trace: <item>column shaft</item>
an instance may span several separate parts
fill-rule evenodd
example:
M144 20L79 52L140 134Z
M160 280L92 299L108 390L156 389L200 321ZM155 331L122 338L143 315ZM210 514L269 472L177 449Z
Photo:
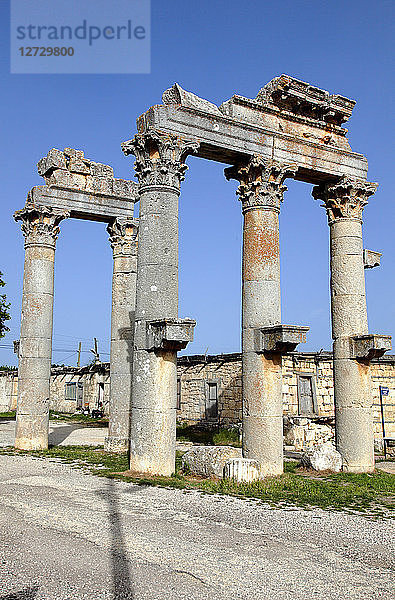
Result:
M362 226L360 221L342 219L332 222L330 226L331 270L331 296L334 370L334 387L337 449L343 456L343 470L352 471L374 471L374 448L372 402L369 362L356 360L350 357L350 336L368 334L368 328L363 257Z
M125 220L117 219L108 226L114 261L113 266L110 363L110 395L109 418L109 434L105 441L105 449L114 452L125 452L129 449L131 400L133 361L133 348L135 317L137 266L137 220Z
M281 324L280 254L279 243L279 213L283 192L287 189L282 185L285 178L295 173L296 168L263 161L261 157L253 156L245 167L232 167L225 170L225 177L239 179L240 185L237 191L241 201L244 216L243 237L242 312L242 384L243 406L243 456L260 462L260 476L280 474L283 470L283 417L282 388L282 361L280 352L257 352L256 341L256 329Z
M282 380L281 365L281 353L266 353L258 354L255 349L254 332L257 327L281 324L280 256L279 255L279 220L278 211L262 208L254 208L244 213L243 244L242 322L242 370L243 392L243 456L260 461L262 475L282 473L283 467Z
M36 206L32 208L28 207L15 213L16 220L22 220L22 229L26 239L22 307L18 378L18 395L16 423L15 448L31 450L48 448L49 400L52 342L55 244L59 229L56 225L68 214Z
M336 445L343 458L343 470L351 472L369 472L374 470L374 447L371 385L369 361L355 358L353 352L353 337L368 334L368 326L363 255L362 226L362 212L368 197L374 193L377 185L344 177L336 184L325 184L313 189L313 196L324 201L330 228L331 307L332 320L334 393L336 428Z
M197 145L182 142L173 136L164 136L153 134L138 134L132 142L125 142L124 149L126 154L134 153L137 157L136 170L140 185L139 235L137 267L137 284L133 373L130 457L130 467L132 471L171 476L175 469L176 400L177 392L177 352L171 348L152 347L148 342L148 326L151 321L176 320L178 316L178 199L181 179L186 168L182 161Z

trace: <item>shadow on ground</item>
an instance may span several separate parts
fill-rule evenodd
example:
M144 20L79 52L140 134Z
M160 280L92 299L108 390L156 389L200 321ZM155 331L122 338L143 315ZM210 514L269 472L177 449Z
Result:
M110 525L111 539L111 548L110 553L113 595L111 600L134 600L134 595L133 586L130 574L130 563L127 556L126 546L124 540L120 515L118 508L118 499L115 492L114 482L109 480L105 491L97 493L107 502L108 508L108 516Z
M22 590L18 592L14 592L5 596L0 596L0 600L35 600L37 594L38 588L38 586L32 586L34 587L25 588Z
M68 438L71 433L77 429L81 428L80 426L71 424L72 425L67 425L59 427L54 428L54 430L49 433L48 440L49 445L57 445L61 444L64 440Z

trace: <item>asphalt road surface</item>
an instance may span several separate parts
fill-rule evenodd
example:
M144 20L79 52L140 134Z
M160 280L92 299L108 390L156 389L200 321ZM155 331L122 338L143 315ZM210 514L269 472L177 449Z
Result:
M258 502L192 492L145 487L99 478L58 462L22 456L0 456L0 600L124 600L220 599L321 600L358 599L393 600L395 593L393 574L394 558L393 523L387 520L369 520L361 516L320 510L272 509Z

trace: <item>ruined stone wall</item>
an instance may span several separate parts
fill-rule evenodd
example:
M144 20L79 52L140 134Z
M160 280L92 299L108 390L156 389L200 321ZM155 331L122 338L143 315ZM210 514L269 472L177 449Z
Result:
M283 378L283 394L284 414L295 415L299 415L298 388L298 375L311 375L313 383L313 392L315 396L316 407L315 414L321 417L328 417L334 415L333 385L333 367L331 357L329 356L320 357L319 355L285 355L282 362Z
M17 372L3 371L0 374L0 412L8 412L16 409L17 395Z
M378 438L382 437L382 423L379 388L380 385L389 388L389 395L383 397L383 407L385 422L385 432L387 437L395 437L395 360L391 361L387 357L383 357L380 361L373 361L371 365L372 383L373 410L374 414L375 430L375 437Z
M283 399L285 443L298 449L307 448L321 440L326 440L333 435L334 412L333 395L333 371L330 353L302 354L295 353L283 356ZM241 359L239 354L232 355L179 357L177 371L180 382L180 407L177 411L177 421L191 424L233 426L239 425L242 420L241 373ZM83 405L96 409L99 391L99 383L104 383L104 411L108 413L110 375L108 366L104 365L98 370L88 370L79 371L73 368L54 369L51 378L51 388L50 409L70 413L75 413L77 402L65 399L65 387L67 382L81 382L83 386ZM384 397L384 407L386 435L395 438L395 357L388 356L372 362L372 396L375 426L376 445L380 447L382 432L379 385L389 387L389 396ZM17 395L17 372L0 372L0 411L15 410ZM315 413L311 415L300 415L299 408L298 376L312 375L315 403ZM206 418L206 404L208 397L208 386L209 382L217 384L218 394L218 418Z
M108 414L109 398L109 389L110 377L108 369L106 371L102 370L98 371L87 371L80 373L76 370L68 371L66 367L60 371L53 372L51 377L50 400L50 409L55 411L67 413L75 413L77 409L77 399L73 400L66 398L66 387L68 383L81 383L83 387L83 391L82 406L91 410L97 408L99 397L102 399L104 412ZM104 388L102 393L99 392L99 385L104 383Z
M208 383L217 383L218 397L218 423L226 426L241 423L242 417L241 372L241 360L230 360L225 357L213 360L209 357L203 358L199 361L187 363L182 357L178 363L177 374L181 382L181 407L177 412L177 420L192 423L201 423L211 420L206 418L206 402L208 398Z

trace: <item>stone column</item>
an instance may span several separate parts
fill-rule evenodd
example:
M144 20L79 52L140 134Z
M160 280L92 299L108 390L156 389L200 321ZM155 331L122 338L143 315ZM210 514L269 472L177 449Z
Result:
M134 325L136 294L137 264L137 243L138 221L134 219L126 219L116 218L107 227L110 242L113 252L112 308L111 321L110 378L109 435L105 440L105 450L115 452L125 452L129 449L130 427L130 415L132 380Z
M15 448L33 450L48 448L49 400L52 342L54 279L54 263L56 240L59 233L58 223L69 216L68 212L35 205L28 203L25 208L16 212L14 216L16 221L21 221L21 226L25 239L25 255L19 359L18 380L18 395L16 425Z
M154 474L171 475L175 469L175 440L177 383L176 359L178 350L185 346L192 337L194 321L178 321L178 200L181 182L187 167L184 162L187 155L197 150L198 144L169 135L150 132L136 135L134 139L123 144L124 154L134 154L136 158L135 168L140 185L139 192L140 199L136 305L131 422L130 467L133 471Z
M370 385L369 356L358 356L356 349L357 339L368 334L368 325L365 288L362 229L362 212L369 198L376 190L378 184L342 177L337 184L322 184L313 189L314 198L323 200L327 213L330 231L331 304L334 370L334 392L336 427L336 445L343 458L343 470L351 472L369 472L374 470L374 452L372 399Z
M227 178L237 179L240 183L237 193L241 200L244 219L243 234L242 305L242 371L243 405L243 456L258 461L261 476L280 474L283 470L283 414L282 391L282 366L281 349L275 345L268 351L260 345L257 335L262 328L272 328L281 323L280 257L279 242L279 218L280 206L286 187L282 184L286 178L294 176L297 168L293 166L264 161L260 156L253 156L246 166L227 168L224 173Z

